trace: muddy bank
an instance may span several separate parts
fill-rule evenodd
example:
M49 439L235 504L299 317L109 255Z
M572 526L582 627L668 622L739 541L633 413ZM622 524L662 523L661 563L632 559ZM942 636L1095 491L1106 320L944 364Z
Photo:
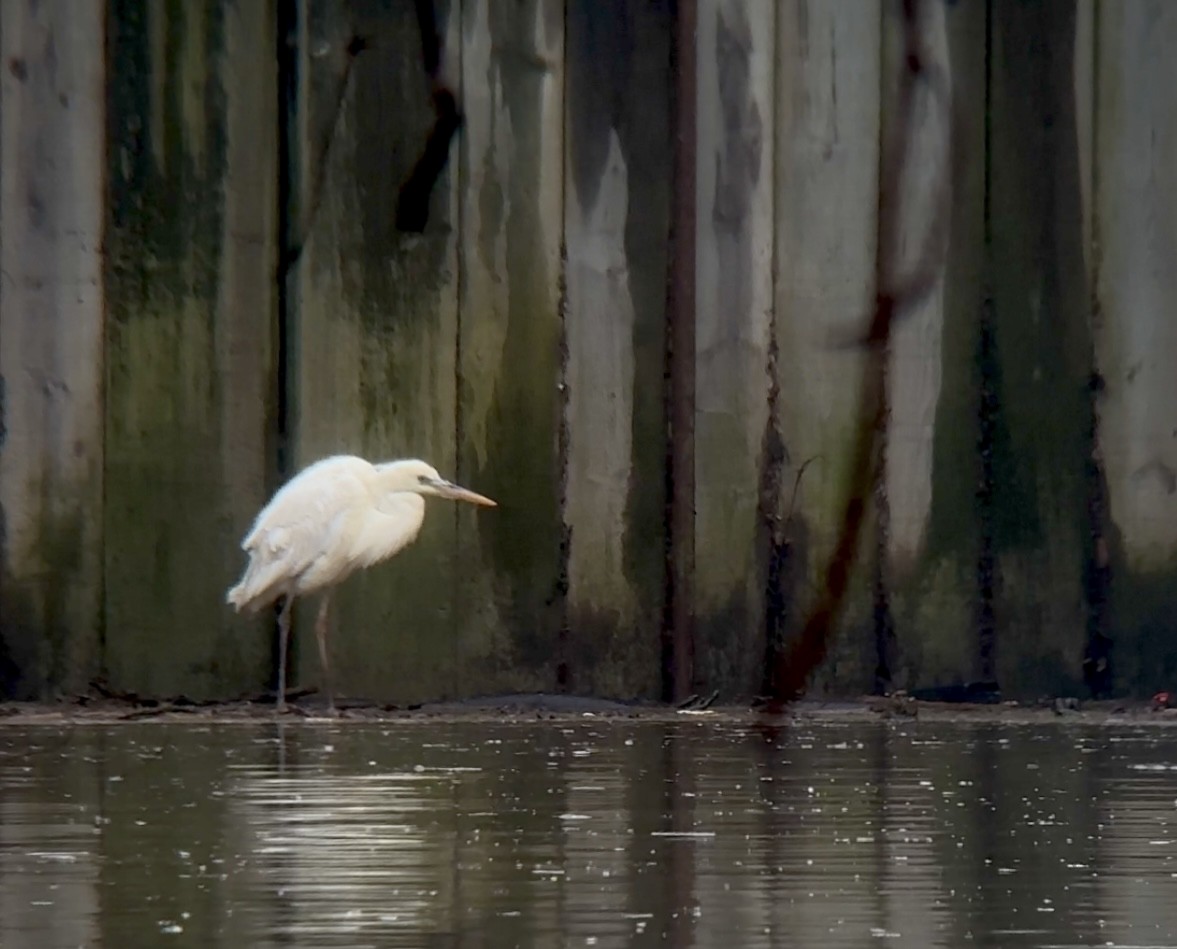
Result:
M906 697L811 700L795 703L784 716L771 717L748 705L709 705L705 699L681 709L658 704L629 704L587 697L553 694L496 696L403 708L351 699L340 699L338 716L331 719L320 696L305 693L296 696L280 719L292 723L357 721L399 723L463 721L511 722L607 720L636 721L707 721L726 724L752 724L766 722L872 720L986 721L1008 724L1080 723L1087 725L1177 725L1177 709L1157 709L1144 700L1079 702L1069 698L1031 703L974 704L919 701ZM181 698L173 701L88 697L49 703L0 702L0 725L111 724L146 721L208 723L246 723L278 719L271 695L226 702L197 702Z

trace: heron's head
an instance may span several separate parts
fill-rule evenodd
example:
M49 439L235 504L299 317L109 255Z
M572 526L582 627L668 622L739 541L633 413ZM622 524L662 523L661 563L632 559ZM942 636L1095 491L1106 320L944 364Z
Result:
M391 492L408 492L466 502L489 507L497 506L495 501L453 483L441 477L437 470L424 461L412 459L387 463L377 466L386 489Z

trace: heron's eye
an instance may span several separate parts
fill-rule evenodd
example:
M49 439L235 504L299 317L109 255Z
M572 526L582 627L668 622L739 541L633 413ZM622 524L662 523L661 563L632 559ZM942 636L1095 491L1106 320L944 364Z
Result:
M420 484L426 484L431 480L427 476L419 475L418 480Z

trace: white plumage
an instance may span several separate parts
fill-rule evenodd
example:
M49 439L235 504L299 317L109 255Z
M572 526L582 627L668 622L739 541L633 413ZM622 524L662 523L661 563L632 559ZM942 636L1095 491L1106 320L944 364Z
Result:
M493 507L494 501L442 479L434 467L415 459L374 464L355 456L332 456L310 465L279 490L258 516L241 545L250 558L241 581L227 592L227 602L238 610L252 613L283 597L279 623L279 710L283 709L290 608L295 597L323 591L316 630L329 709L334 710L326 645L327 614L331 589L357 570L387 560L416 539L425 517L425 496L443 497Z

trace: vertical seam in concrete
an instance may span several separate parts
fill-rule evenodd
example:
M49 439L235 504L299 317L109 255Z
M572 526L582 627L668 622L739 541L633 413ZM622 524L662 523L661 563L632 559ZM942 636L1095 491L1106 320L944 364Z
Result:
M570 688L569 645L570 636L568 603L571 527L568 522L567 500L569 449L569 400L568 379L569 357L567 326L568 295L567 288L567 235L568 117L568 0L564 0L562 7L562 56L560 187L560 256L558 280L559 358L558 397L559 413L557 433L557 503L560 514L561 532L558 555L559 560L557 576L558 622L556 660L556 686L558 691L566 691Z
M694 468L695 347L696 288L695 284L696 220L697 78L696 74L697 0L677 0L671 56L673 83L673 183L670 266L667 315L667 408L668 412L667 581L662 640L664 698L681 700L688 694L693 676L693 602L695 485Z
M455 477L458 483L464 483L465 472L461 470L464 421L462 390L463 370L462 357L463 353L462 340L465 289L463 255L466 237L466 225L464 212L468 154L468 135L462 134L458 138L458 158L452 179L456 190L455 253L455 345L454 384L455 402L454 457ZM452 660L451 686L455 696L460 695L461 677L461 613L458 602L461 584L455 584L450 587ZM450 54L456 57L456 81L460 111L464 109L465 99L464 43L463 38L465 23L465 0L454 0L448 16L453 17L455 7L457 18L457 51ZM453 505L455 558L462 557L461 505ZM450 30L447 22L445 33Z
M1091 219L1090 238L1091 262L1091 287L1093 311L1099 300L1097 278L1099 274L1101 257L1100 250L1100 220L1098 194L1100 181L1097 149L1100 131L1100 122L1101 18L1100 13L1102 6L1101 0L1092 0L1092 57L1091 78L1092 86L1091 109L1091 164L1090 171Z
M99 267L101 319L99 351L103 369L99 375L100 425L98 475L101 481L100 494L101 507L98 518L98 553L97 652L93 673L102 680L109 678L106 660L107 642L107 580L106 576L107 560L106 539L107 481L106 447L108 431L108 403L110 363L108 356L108 301L106 292L107 242L111 219L111 210L108 206L110 193L109 126L110 115L109 98L111 63L112 58L110 20L113 15L109 0L103 4L102 29L103 107L101 159L103 163L102 194L103 207L100 240L100 263ZM3 440L3 418L0 414L0 441ZM0 557L3 550L3 539L0 535Z
M1108 634L1108 603L1114 578L1107 541L1108 507L1107 480L1100 447L1101 430L1099 404L1104 385L1097 354L1097 333L1103 319L1099 282L1101 266L1099 195L1100 75L1100 0L1092 0L1091 50L1092 54L1091 79L1090 175L1089 286L1090 353L1091 367L1087 396L1090 423L1087 466L1087 509L1090 546L1083 580L1087 631L1083 662L1085 677L1093 697L1101 697L1111 686L1111 643Z
M993 607L995 562L992 513L993 475L993 429L996 410L992 375L993 341L992 206L992 130L994 31L995 0L986 0L984 80L982 244L983 248L982 277L982 307L979 331L980 390L978 404L978 454L980 481L976 496L980 538L977 564L978 608L976 620L978 679L987 685L996 684L996 633Z
M890 378L892 347L888 336L886 348L881 355L881 373L879 421L880 427L873 487L875 507L875 558L873 584L873 625L876 661L871 690L876 694L885 694L890 689L891 677L889 647L893 632L887 566L890 514L886 480L891 407L890 400ZM892 262L886 257L890 250L879 227L884 220L884 202L888 200L899 203L899 194L885 195L883 187L890 154L890 133L908 135L909 129L895 130L888 128L887 85L887 11L880 3L879 38L879 88L883 91L879 101L878 132L875 277L875 293L890 293ZM897 183L901 180L902 172L897 170L895 177Z
M770 304L768 314L768 335L765 373L767 410L761 448L759 505L761 557L756 558L761 571L763 604L761 619L763 652L763 666L758 690L770 694L784 612L783 597L784 561L788 554L787 540L783 536L781 497L784 466L783 440L778 423L778 411L780 394L777 303L780 279L778 251L780 200L778 167L781 160L779 144L779 98L783 72L781 51L779 47L782 14L780 3L773 7L772 25L773 45L773 65L771 101L771 140L773 144L771 174L770 283Z
M268 495L272 495L289 475L292 465L291 405L295 397L292 347L293 323L290 283L295 270L298 239L293 232L295 217L291 210L301 207L294 174L301 137L298 128L301 43L300 0L277 0L275 9L277 109L277 179L275 187L277 239L275 277L274 378L270 397L274 399L274 418L269 430L273 439L267 465ZM290 616L289 652L286 670L298 669L297 612ZM277 687L278 663L278 640L271 636L271 675ZM282 604L276 602L275 617Z
M297 126L294 113L298 100L298 67L299 45L295 40L299 21L298 0L277 0L275 19L277 47L278 125L278 151L276 191L278 239L276 277L275 378L272 396L275 400L275 416L272 428L275 440L268 466L272 492L286 478L290 469L290 403L291 399L290 348L290 298L289 287L295 243L292 231L292 163L297 151Z

